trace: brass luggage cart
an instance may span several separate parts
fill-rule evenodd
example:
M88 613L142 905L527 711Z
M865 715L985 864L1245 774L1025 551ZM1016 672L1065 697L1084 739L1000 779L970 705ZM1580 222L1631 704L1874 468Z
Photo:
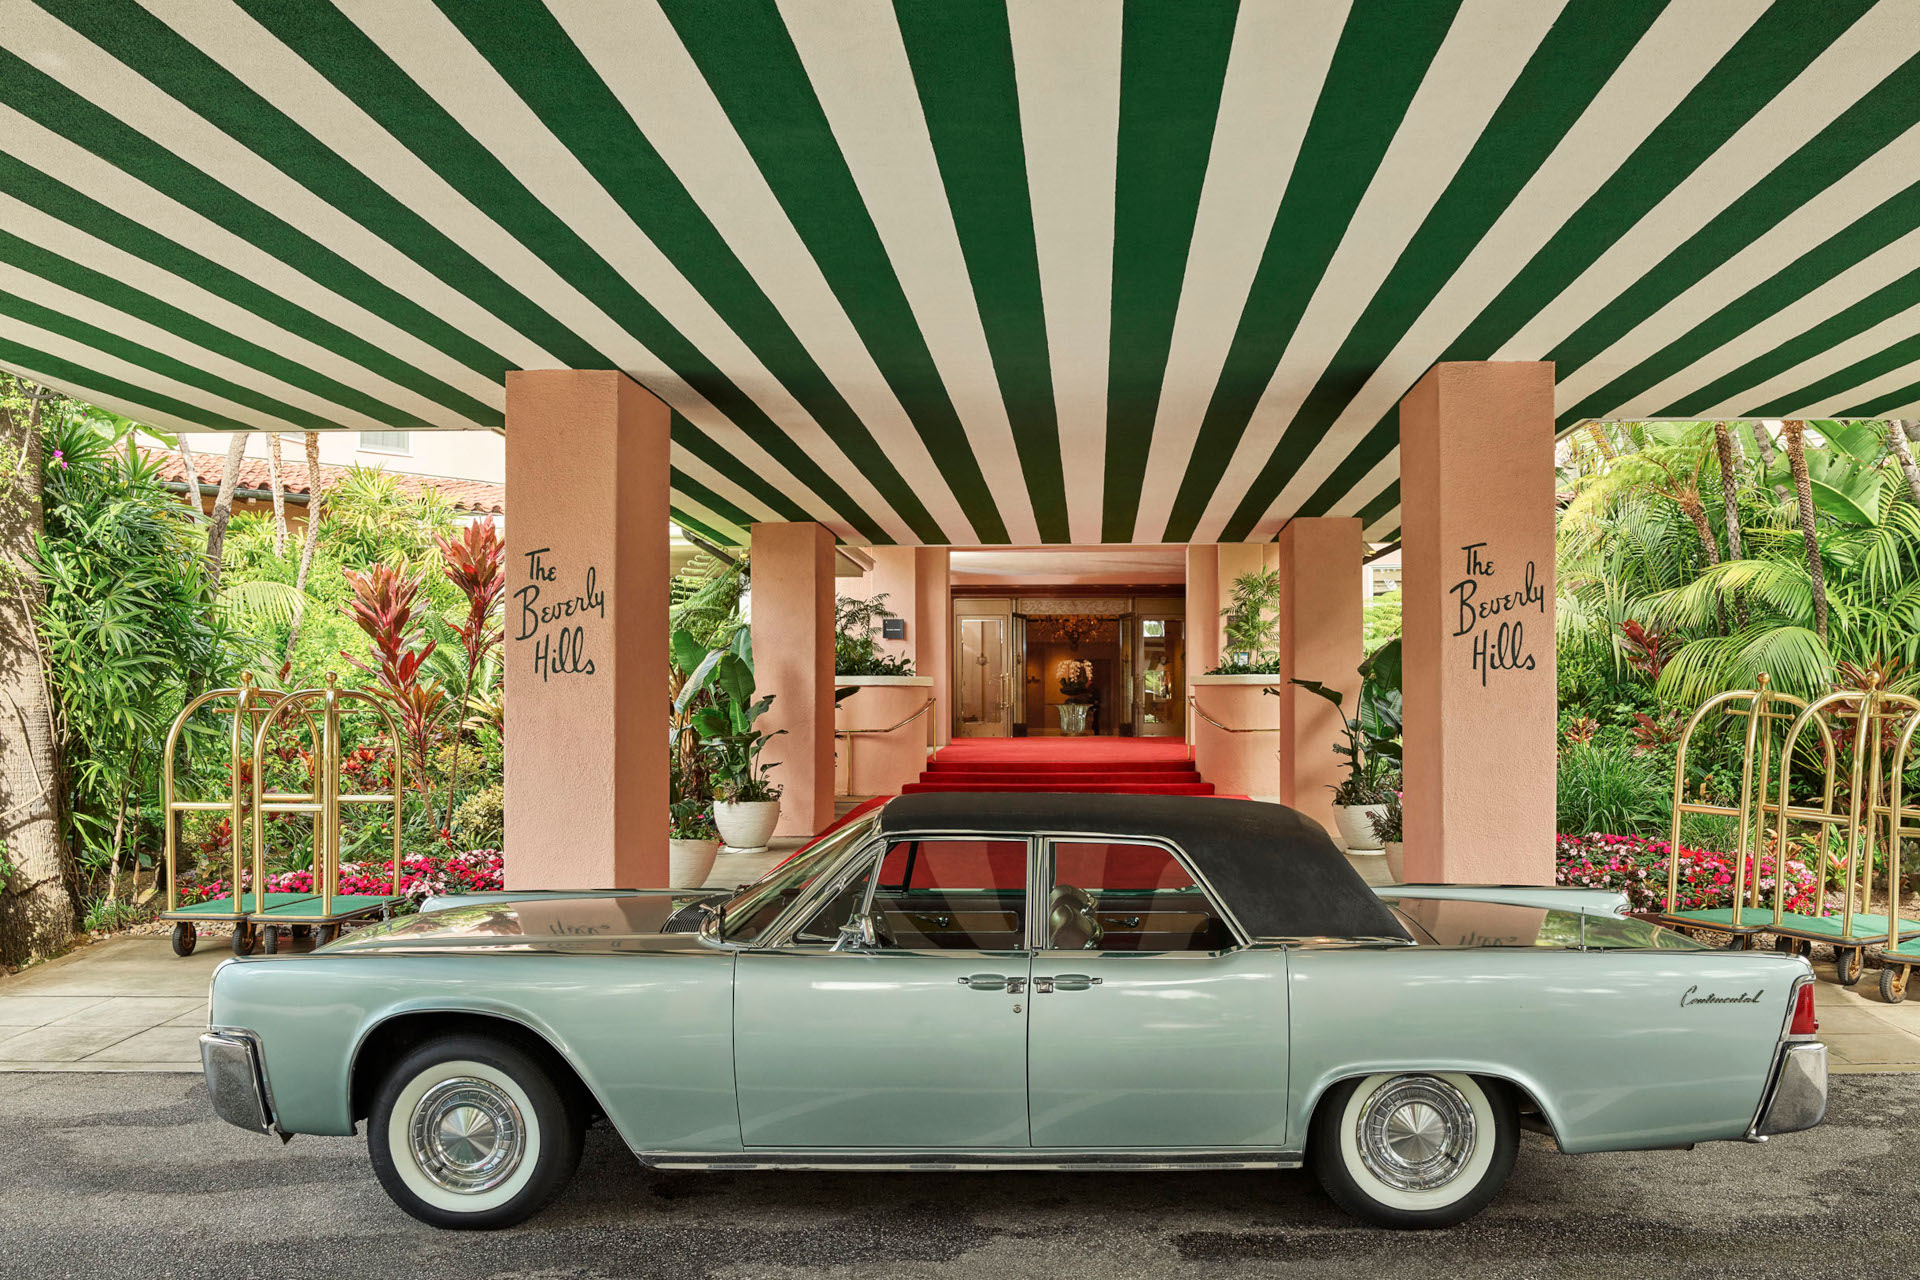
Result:
M1760 674L1756 689L1725 691L1707 700L1686 723L1677 744L1665 909L1649 916L1656 922L1692 934L1703 932L1728 935L1734 949L1751 949L1755 935L1774 931L1776 915L1761 904L1758 860L1768 828L1767 787L1773 771L1775 726L1794 721L1806 702L1771 690L1769 676ZM1696 909L1679 905L1681 834L1683 819L1689 814L1729 817L1738 821L1732 906ZM1687 797L1687 763L1697 730L1717 711L1723 720L1745 719L1738 803L1734 807ZM1828 757L1827 800L1830 809L1833 743L1824 721L1816 719ZM1826 827L1821 827L1818 840L1824 877L1827 840ZM1776 855L1775 884L1780 883L1778 859Z
M1889 797L1885 813L1888 825L1889 852L1888 881L1890 900L1889 915L1900 917L1901 881L1904 840L1920 839L1920 805L1907 803L1905 780L1916 735L1920 730L1920 715L1910 716L1896 743L1891 759ZM1911 970L1920 963L1920 938L1901 939L1890 925L1887 935L1869 949L1880 962L1879 993L1888 1004L1904 1001Z
M239 687L212 690L193 699L169 726L162 766L162 791L166 901L158 919L172 922L171 943L176 956L192 954L202 925L231 924L234 953L247 954L253 947L254 931L249 918L263 906L268 908L303 895L271 894L264 903L246 889L245 833L249 827L251 793L244 774L252 755L255 725L279 704L282 695L255 688L250 674L243 673ZM228 814L231 836L227 894L188 905L180 903L179 842L182 816L196 812ZM228 795L218 799L180 799L175 776L180 744L192 715L207 707L232 717L228 738Z
M1776 846L1785 850L1789 821L1809 822L1839 833L1846 870L1844 894L1839 915L1827 914L1826 890L1832 854L1824 839L1819 850L1819 880L1813 915L1784 911L1784 879L1777 875L1772 920L1766 927L1785 949L1791 946L1806 955L1816 942L1834 947L1839 983L1850 987L1863 977L1865 952L1880 943L1890 950L1920 936L1920 922L1899 916L1898 863L1889 866L1890 907L1885 915L1871 911L1875 849L1884 819L1891 833L1890 854L1898 858L1898 774L1891 790L1886 788L1884 736L1908 720L1902 743L1912 738L1912 717L1920 711L1920 699L1881 691L1877 674L1869 676L1865 688L1832 692L1804 706L1790 726L1782 753L1776 806ZM1809 722L1817 726L1824 742L1827 764L1823 806L1818 810L1789 803L1795 749ZM1853 720L1855 733L1844 806L1834 804L1834 747L1829 720Z
M252 860L255 885L265 885L266 820L274 814L310 815L315 826L311 893L270 895L247 916L252 927L259 932L265 953L276 953L281 930L311 930L317 946L332 940L346 921L374 916L389 918L400 901L403 778L398 725L384 704L371 694L338 688L332 672L325 687L300 690L283 695L261 720L252 743ZM383 894L343 894L339 892L341 812L344 805L388 805L392 835L390 892ZM378 792L346 793L341 790L342 716L358 712L377 715L389 743L389 788ZM313 719L319 720L310 792L269 791L266 787L268 742L274 730L297 712Z

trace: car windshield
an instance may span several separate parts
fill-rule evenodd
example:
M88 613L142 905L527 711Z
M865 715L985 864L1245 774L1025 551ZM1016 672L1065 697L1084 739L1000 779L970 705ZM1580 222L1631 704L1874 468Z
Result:
M745 943L755 941L847 851L865 840L878 826L879 816L877 812L825 836L769 871L764 877L744 887L726 902L720 913L702 933L716 932L728 942Z

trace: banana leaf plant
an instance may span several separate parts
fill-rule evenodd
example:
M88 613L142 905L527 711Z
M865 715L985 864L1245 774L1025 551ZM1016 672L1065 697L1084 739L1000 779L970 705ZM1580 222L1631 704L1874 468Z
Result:
M696 755L710 770L715 797L728 803L778 799L781 789L769 781L766 774L775 765L759 763L765 744L785 730L770 734L756 728L756 723L773 702L773 695L757 696L751 662L736 646L709 650L683 630L670 637L670 649L674 667L684 674L674 695L669 741L685 765L694 764Z
M1344 761L1348 776L1334 787L1336 804L1351 806L1387 803L1398 789L1398 779L1402 758L1401 659L1400 642L1397 638L1368 657L1358 670L1361 682L1356 715L1346 716L1343 692L1316 680L1296 679L1289 681L1324 699L1341 711L1343 741L1333 744L1334 753Z

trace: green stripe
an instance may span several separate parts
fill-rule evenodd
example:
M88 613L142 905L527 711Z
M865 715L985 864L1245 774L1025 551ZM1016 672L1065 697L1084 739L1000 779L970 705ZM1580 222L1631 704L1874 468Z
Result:
M1364 530L1396 508L1400 503L1400 483L1396 479L1381 494L1363 507L1358 512Z
M1007 12L999 6L938 5L896 0L895 9L978 308L1041 539L1061 544L1070 540L1056 406Z
M1920 116L1920 57L1913 58L1861 98L1833 122L1556 347L1551 357L1562 374L1585 365L1639 323L1759 238L1815 196L1843 181L1849 172L1908 130ZM1920 206L1908 192L1886 201L1872 214L1820 245L1779 274L1786 284L1749 303L1750 295L1722 310L1716 331L1731 337L1794 300L1920 222ZM1654 377L1613 398L1607 409L1618 405L1713 348L1684 347L1696 355L1680 358L1682 343L1674 343L1663 354ZM1598 412L1562 416L1561 427ZM1705 324L1687 336L1709 339Z
M0 259L53 283L152 324L197 345L392 426L408 429L419 424L416 417L261 346L229 333L193 315L94 270L0 230Z
M840 517L876 541L889 541L881 528L730 377L673 326L638 291L377 46L331 5L279 5L262 0L241 0L254 16L452 186L612 319L761 446ZM604 87L541 12L540 24L504 32L491 23L471 22L464 34L518 87L551 126L575 109L604 108ZM640 184L670 220L689 202L678 183L631 127L627 140L610 148L619 161L636 165ZM538 74L552 74L561 55L577 60L567 83L590 81L601 96L577 101L542 101ZM608 169L604 154L575 145L576 155L590 168ZM630 204L628 210L653 231L656 220ZM485 17L477 6L451 12L454 18ZM541 39L550 42L539 58L527 56ZM693 274L697 287L710 283ZM549 47L557 36L565 48Z
M1102 538L1109 542L1133 542L1145 471L1232 44L1239 0L1200 0L1183 6L1130 3L1124 12L1116 190Z
M723 6L695 0L665 0L664 10L916 428L981 542L1006 543L1008 533L902 288L773 0L743 0Z
M685 530L723 547L737 547L742 545L740 539L720 532L687 515L678 506L670 506L670 519Z
M754 522L753 518L734 504L698 481L688 476L677 468L670 468L670 487L688 499L699 504L743 530L748 529Z
M194 45L131 0L39 0L41 5L194 112L487 311L571 367L607 367L606 358L541 307L525 297L427 220L343 159ZM432 330L412 330L429 341ZM490 376L499 370L473 365Z
M1685 403L1709 406L1754 390L1772 377L1828 350L1913 306L1920 297L1920 269L1908 273L1816 325L1752 359L1711 384L1709 389L1721 392L1709 399L1705 391L1686 397ZM1904 359L1887 359L1884 351L1848 367L1871 370L1857 377L1845 371L1828 376L1792 394L1775 398L1762 408L1741 410L1755 416L1789 416L1800 406L1840 393L1903 364ZM1773 413L1771 406L1786 404L1784 413ZM1663 417L1674 410L1661 409Z
M766 478L742 462L676 410L670 415L670 439L758 499L783 520L793 522L809 522L815 519L805 508Z
M1448 349L1445 360L1480 360L1491 356L1749 120L1760 111L1872 5L1872 0L1834 0L1822 5L1780 4L1767 11L1582 207L1555 234Z
M1893 391L1845 410L1841 416L1852 417L1877 417L1886 416L1896 410L1911 410L1920 404L1920 381L1915 381Z
M1489 120L1459 168L1319 378L1220 534L1224 541L1244 541L1341 414L1566 135L1659 14L1663 0L1578 0L1563 10ZM1397 430L1385 435L1385 449L1373 452L1384 436L1376 429L1362 446L1341 461L1330 480L1300 508L1299 515L1322 515L1397 442Z
M497 426L503 422L502 412L452 387L363 338L291 302L227 267L160 235L145 225L0 151L0 189L83 232L153 264L276 325L443 406L478 426ZM134 306L146 294L131 290L125 310L151 323L164 324L176 310L156 299Z
M343 424L289 404L122 337L114 333L0 289L0 315L6 315L96 349L164 377L200 389L307 430L341 429Z
M1206 411L1162 541L1189 542L1307 304L1453 20L1455 3L1356 6L1341 36L1273 226L1218 383Z
M210 410L191 405L166 395L78 365L62 357L0 337L0 363L18 371L32 371L22 376L39 375L129 402L133 405L160 412L206 427L246 432L257 430L253 426Z
M1789 394L1781 396L1745 412L1742 416L1761 417L1779 417L1798 416L1804 407L1848 392L1866 382L1920 360L1920 335L1914 335L1901 340ZM1911 306L1918 295L1914 292L1915 282L1920 282L1920 271L1907 276L1903 291L1907 304ZM1898 408L1905 401L1881 397L1872 402Z

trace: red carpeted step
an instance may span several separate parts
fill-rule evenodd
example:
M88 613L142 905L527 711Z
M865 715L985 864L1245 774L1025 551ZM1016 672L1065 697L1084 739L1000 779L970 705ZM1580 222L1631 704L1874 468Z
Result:
M928 770L921 775L920 781L986 785L1005 783L1054 783L1062 785L1105 783L1120 785L1147 785L1196 782L1201 780L1199 774L1192 770L1136 771L1109 771L1090 769L1083 772L1041 771L1026 772L1010 770L994 772L963 772Z
M1013 771L1038 773L1106 771L1126 773L1151 772L1189 768L1191 762L1184 759L1140 760L1067 759L1050 761L999 760L993 759L967 760L952 760L937 758L929 764L929 769L954 773L997 773Z
M1107 783L1065 784L1045 782L983 784L979 783L924 780L904 786L904 793L941 792L1065 792L1115 794L1182 795L1211 795L1216 792L1212 784L1203 782L1138 784L1134 783Z

